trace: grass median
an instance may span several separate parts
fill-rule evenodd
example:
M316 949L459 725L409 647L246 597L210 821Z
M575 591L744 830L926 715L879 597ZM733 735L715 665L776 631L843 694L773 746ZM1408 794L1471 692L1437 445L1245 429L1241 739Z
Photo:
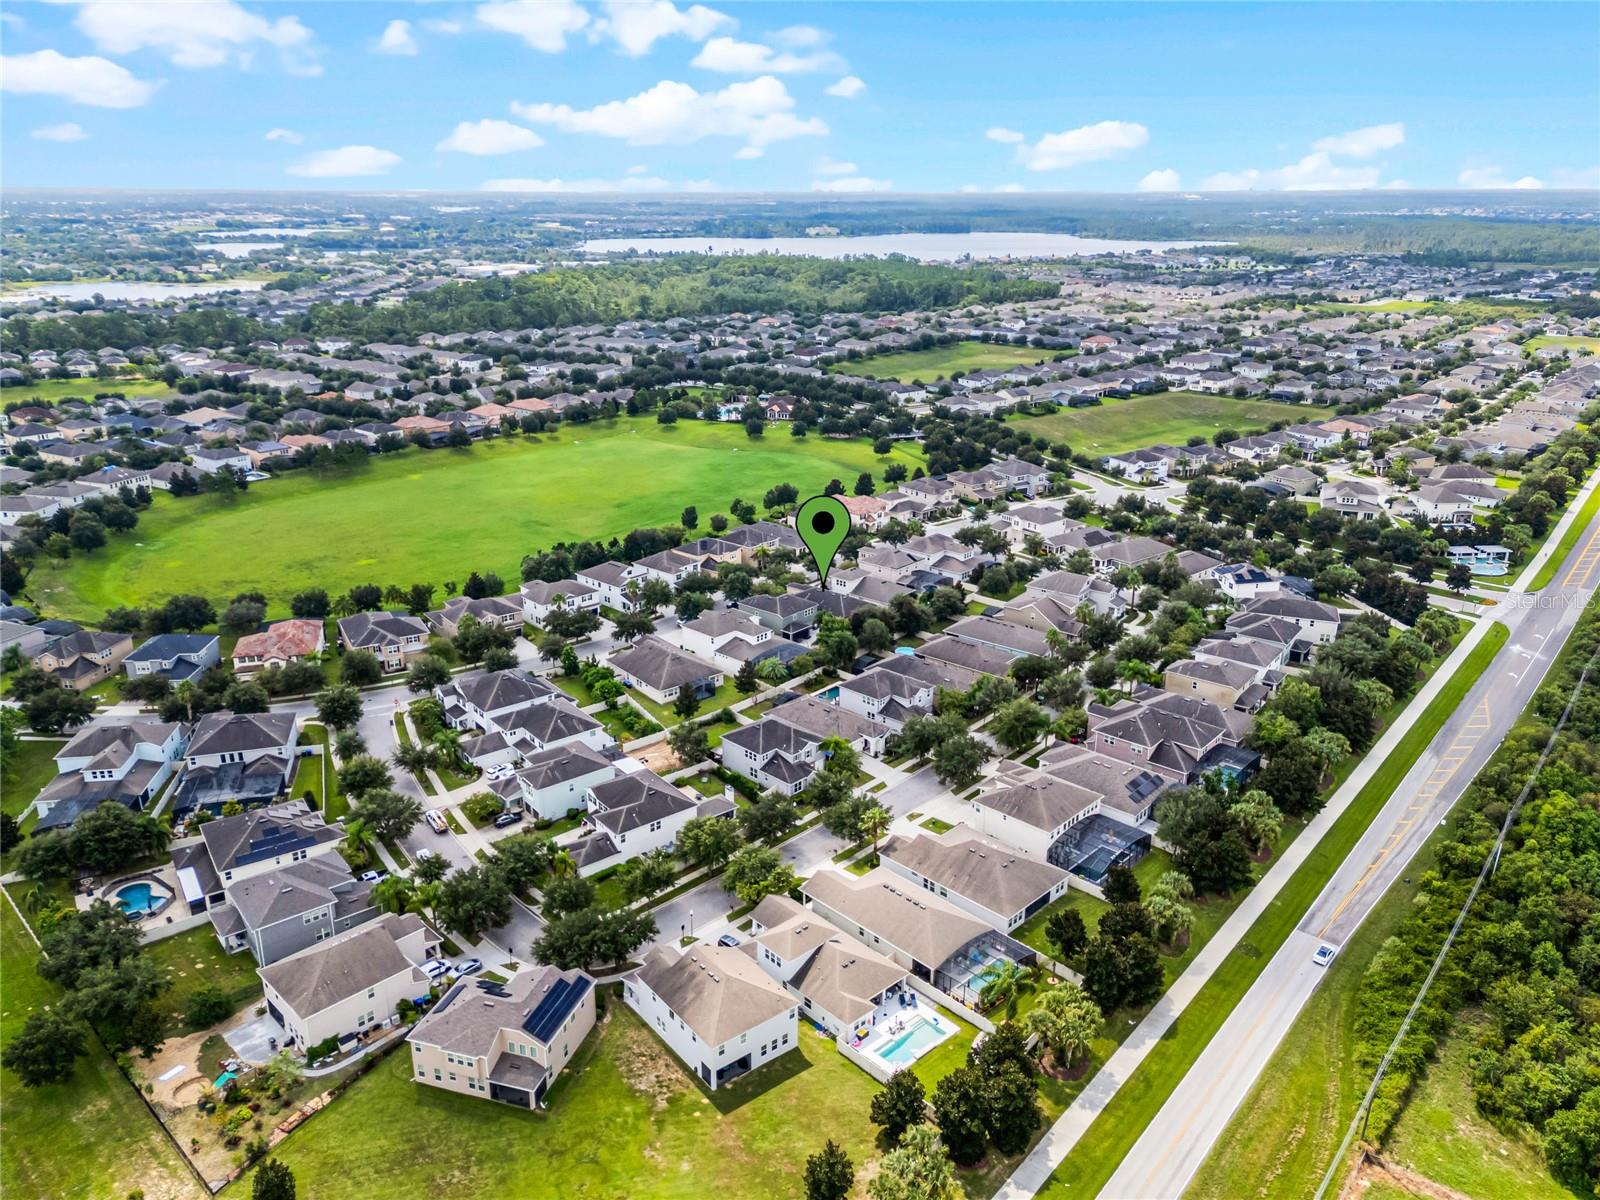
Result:
M1360 792L1245 935L1240 944L1204 986L1086 1132L1039 1194L1044 1196L1084 1198L1098 1193L1233 1009L1238 1004L1397 787L1510 636L1505 626L1496 622L1456 671Z
M1591 493L1576 517L1566 530L1550 556L1535 575L1529 586L1529 591L1536 591L1548 585L1566 561L1571 551L1600 510L1600 486Z

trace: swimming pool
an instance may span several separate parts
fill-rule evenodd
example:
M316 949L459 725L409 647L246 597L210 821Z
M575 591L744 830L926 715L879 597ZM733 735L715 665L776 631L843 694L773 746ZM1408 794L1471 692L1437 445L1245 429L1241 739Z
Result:
M897 1067L910 1065L929 1049L951 1035L936 1024L920 1016L915 1018L908 1029L874 1051L880 1059Z
M1471 567L1472 574L1476 576L1497 577L1507 575L1510 569L1508 565L1501 563L1479 563Z
M120 888L115 894L117 904L125 913L142 915L157 911L167 897L155 894L150 882L136 882Z

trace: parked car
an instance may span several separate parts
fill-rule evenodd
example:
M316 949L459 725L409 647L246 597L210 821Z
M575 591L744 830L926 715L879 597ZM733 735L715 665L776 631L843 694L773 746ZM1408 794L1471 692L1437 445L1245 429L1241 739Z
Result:
M732 934L722 934L717 941L717 945L724 947L735 947L740 945L740 939Z
M1312 960L1316 966L1325 967L1332 961L1336 953L1336 948L1330 944L1322 943L1313 954Z
M438 809L429 809L424 814L424 819L431 829L438 834L445 834L449 831L444 815Z
M441 960L435 959L427 959L418 967L431 979L436 980L449 972L449 966Z
M520 822L525 818L522 810L511 810L498 815L493 822L494 828L504 828Z
M465 976L480 972L484 968L481 960L474 957L462 961L453 968L454 973L459 976Z
M483 774L486 781L495 782L510 777L513 773L513 768L508 764L501 764L490 768Z
M378 869L364 872L358 876L358 882L376 883L388 877L390 873L386 870Z

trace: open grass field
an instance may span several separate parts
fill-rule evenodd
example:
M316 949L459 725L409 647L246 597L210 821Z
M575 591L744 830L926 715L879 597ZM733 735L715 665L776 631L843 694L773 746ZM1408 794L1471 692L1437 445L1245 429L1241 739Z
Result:
M68 1082L25 1090L9 1071L0 1073L0 1135L5 1148L0 1157L0 1192L9 1197L46 1197L79 1200L119 1200L140 1188L146 1200L198 1200L207 1194L182 1165L177 1154L101 1045L93 1039ZM4 989L0 1004L0 1041L7 1041L21 1029L30 1013L57 1002L60 992L34 972L37 950L10 904L0 898L0 976Z
M399 1195L513 1196L527 1200L549 1197L623 1197L648 1200L793 1196L806 1158L831 1137L859 1164L874 1154L868 1105L878 1086L802 1022L798 1050L712 1094L698 1088L679 1063L619 1000L608 996L606 1017L553 1088L547 1113L531 1113L412 1083L408 1051L391 1054L328 1109L285 1140L276 1154L295 1171L300 1195L324 1200ZM248 1196L248 1177L223 1195Z
M999 345L973 341L964 341L927 350L905 351L835 364L828 370L879 379L889 379L910 384L918 381L929 383L949 378L953 372L965 372L982 369L1005 368L1043 362L1055 353L1025 346Z
M1155 443L1184 444L1190 436L1212 437L1218 430L1231 429L1244 433L1262 430L1275 421L1296 422L1309 419L1318 412L1303 406L1182 391L1174 391L1108 401L1102 406L1063 410L1042 417L1015 417L1010 422L1032 434L1066 442L1074 452L1101 455L1142 447Z
M1444 1041L1436 1059L1414 1089L1384 1149L1386 1156L1401 1166L1479 1200L1571 1200L1576 1194L1550 1177L1536 1143L1498 1129L1476 1112L1470 1059L1475 1022L1467 1020Z
M1471 686L1489 666L1509 635L1504 625L1496 624L1462 663L1427 708L1416 715L1405 736L1245 934L1237 951L1227 958L1100 1114L1038 1195L1057 1200L1095 1195L1103 1186L1183 1076L1298 923L1301 917Z
M1538 590L1548 585L1555 577L1559 569L1565 568L1570 574L1580 572L1586 569L1581 559L1566 567L1566 561L1572 549L1587 532L1600 508L1600 487L1597 487L1589 496L1573 521L1568 525L1556 547L1530 581L1529 590Z
M766 489L784 481L817 493L835 476L850 483L863 469L878 474L888 462L918 465L918 447L901 441L887 459L874 455L867 441L791 437L781 428L753 442L738 425L623 419L568 428L542 438L495 441L460 450L406 451L373 460L350 474L298 472L253 487L241 498L159 496L136 530L92 555L40 568L30 581L30 597L53 614L95 620L110 606L153 604L175 593L198 592L223 603L241 591L262 590L270 600L269 617L287 616L287 601L296 592L315 585L336 594L354 584L462 581L473 570L493 570L515 582L521 556L563 540L612 537L637 527L670 523L685 505L698 505L702 528L737 495L759 504Z
M168 1035L185 1035L199 1031L185 1017L187 1006L194 993L207 986L216 986L228 995L236 1009L262 997L262 984L251 954L227 954L211 926L205 925L148 944L144 952L171 985L155 999L155 1006L167 1019Z
M1600 354L1600 337L1593 337L1570 335L1542 335L1527 340L1521 345L1524 351L1530 353L1549 346L1554 346L1575 351L1582 351L1591 354Z
M27 384L8 387L0 391L0 404L8 408L18 404L34 403L53 404L68 398L77 398L87 401L99 394L116 393L130 398L169 394L174 390L160 380L128 379L70 379L66 380L42 380Z

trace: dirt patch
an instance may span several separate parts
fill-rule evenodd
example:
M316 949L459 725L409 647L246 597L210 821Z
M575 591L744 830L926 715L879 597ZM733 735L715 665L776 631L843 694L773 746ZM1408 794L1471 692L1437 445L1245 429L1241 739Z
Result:
M642 749L631 752L631 756L642 762L646 767L658 774L663 774L680 768L685 765L680 760L667 741L664 739Z
M1340 1200L1360 1200L1374 1181L1385 1180L1399 1188L1429 1200L1474 1200L1469 1195L1442 1184L1369 1151L1364 1151L1355 1169L1350 1175L1340 1193Z
M685 1081L681 1070L671 1058L665 1048L644 1030L615 1030L612 1035L621 1034L612 1055L617 1071L625 1083L637 1093L652 1096L656 1110L664 1109L670 1100L684 1089Z
M136 1069L142 1080L152 1085L151 1100L164 1111L193 1106L204 1089L198 1085L206 1073L200 1068L201 1048L208 1038L237 1028L255 1019L253 1003L214 1028L179 1038L168 1038L151 1060L136 1060ZM160 1077L180 1066L185 1069L165 1081Z

